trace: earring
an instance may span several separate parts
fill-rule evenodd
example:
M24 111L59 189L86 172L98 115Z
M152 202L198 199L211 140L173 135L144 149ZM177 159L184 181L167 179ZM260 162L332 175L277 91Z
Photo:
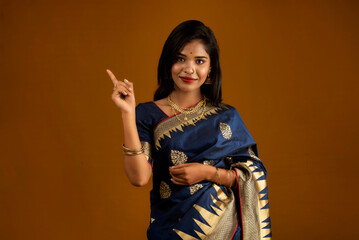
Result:
M209 70L206 81L203 83L208 84L212 84L212 79L211 81L210 74L211 70Z

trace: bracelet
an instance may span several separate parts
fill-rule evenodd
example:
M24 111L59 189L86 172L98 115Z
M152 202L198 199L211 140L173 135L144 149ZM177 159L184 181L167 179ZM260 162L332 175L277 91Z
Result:
M123 150L125 155L130 156L138 155L144 153L144 150L142 145L141 148L137 149L132 149L125 147L124 143L123 145Z
M218 179L218 185L221 185L220 177L219 170L216 166L216 171Z
M229 185L229 188L231 188L233 183L231 180L231 170L227 170L228 178L230 187Z
M235 189L238 185L237 181L239 181L237 179L236 172L233 170L230 171L233 172L235 179L233 188L234 187Z

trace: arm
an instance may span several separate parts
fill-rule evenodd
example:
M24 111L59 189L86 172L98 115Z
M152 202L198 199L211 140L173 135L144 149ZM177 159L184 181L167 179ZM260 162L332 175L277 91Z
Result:
M223 185L227 187L235 187L236 183L236 176L233 171L218 168L218 174L216 167L208 165L204 165L199 163L187 163L185 164L180 164L169 168L170 173L172 177L172 182L179 185L191 185L204 180L216 183L216 184Z
M125 171L131 183L135 186L143 186L147 184L152 174L152 170L150 164L148 164L146 156L143 154L138 155L130 156L124 155L124 165ZM141 145L136 125L135 114L130 115L126 114L122 114L123 125L124 129L124 145L128 148L133 149L137 149L141 148Z
M118 81L114 75L110 70L106 70L112 80L115 87L114 91L112 95L112 99L116 105L121 110L124 130L124 145L128 148L132 149L136 149L141 148L141 145L136 125L135 103L135 99L133 87L133 83L130 82L125 79L124 81ZM124 155L124 167L128 178L133 185L138 186L143 186L147 184L152 174L152 170L144 154L130 156Z

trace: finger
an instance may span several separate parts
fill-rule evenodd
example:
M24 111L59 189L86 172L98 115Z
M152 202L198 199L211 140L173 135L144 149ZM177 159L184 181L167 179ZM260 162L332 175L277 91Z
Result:
M182 168L177 168L179 169L174 168L170 168L169 172L170 172L171 175L179 175L184 174L184 169Z
M186 183L188 182L188 179L184 176L171 176L171 178L179 182Z
M129 95L129 93L127 89L125 87L121 86L117 86L115 91L113 92L117 94L115 95L118 95L118 93L125 95Z
M129 81L126 79L124 79L124 83L125 83L129 90L133 90L133 83Z
M112 96L112 99L116 99L120 97L121 98L123 98L129 96L122 92L115 91Z
M186 171L190 166L191 168L191 165L189 164L180 164L175 166L174 166L170 168L170 172L174 172L177 173Z
M118 81L117 86L121 85L122 86L125 88L126 88L127 91L132 93L132 90L134 90L130 87L132 86L130 86L124 82L122 81Z
M181 163L181 164L176 165L171 167L172 170L175 170L187 167L190 165L186 164Z
M176 182L175 180L172 180L173 183L177 185L185 186L189 184L182 183L180 182Z
M187 180L187 178L189 175L185 173L174 173L176 174L171 174L171 177L174 178L185 180Z
M119 94L127 96L128 95L130 95L124 90L120 91L118 91Z
M181 185L188 185L186 181L185 183L185 181L173 178L171 180L174 184Z
M113 73L108 69L106 69L106 71L110 77L115 87L117 85L118 81Z
M184 179L187 175L183 173L179 173L181 174L171 174L171 177L179 178Z

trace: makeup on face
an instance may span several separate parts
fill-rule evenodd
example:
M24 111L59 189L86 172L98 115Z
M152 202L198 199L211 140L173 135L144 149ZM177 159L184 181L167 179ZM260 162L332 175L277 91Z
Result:
M206 52L204 44L199 40L195 40L186 44L183 48L177 55L176 60L171 69L172 77L176 85L180 90L182 85L184 90L195 90L199 91L200 86L203 84L207 77L210 67L210 59L208 53Z

